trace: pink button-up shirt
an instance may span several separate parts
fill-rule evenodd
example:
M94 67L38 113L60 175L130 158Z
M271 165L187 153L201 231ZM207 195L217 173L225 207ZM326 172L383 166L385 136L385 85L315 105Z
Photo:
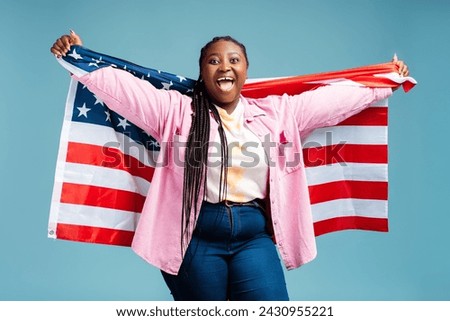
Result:
M302 153L301 138L316 128L334 125L367 107L371 103L385 98L393 94L391 89L382 89L333 85L320 88L294 96L271 96L260 99L251 99L240 97L245 109L244 116L246 125L264 144L268 160L270 160L268 190L269 194L266 201L275 240L281 257L287 269L293 269L314 259L316 255L316 248L310 202ZM144 130L160 142L162 148L159 157L158 164L165 164L156 168L132 243L133 250L146 261L170 274L177 274L183 259L184 253L181 249L181 224L183 177L184 169L181 163L184 158L184 149L179 142L186 141L191 125L191 98L174 91L159 90L146 81L141 80L125 71L106 67L80 77L72 76L85 85L112 109ZM218 127L217 123L211 118L210 142L214 140ZM200 199L197 208L202 205Z

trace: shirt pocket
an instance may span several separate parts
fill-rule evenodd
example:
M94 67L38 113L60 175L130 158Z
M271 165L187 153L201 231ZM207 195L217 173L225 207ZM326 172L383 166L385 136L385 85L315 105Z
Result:
M277 143L277 165L282 175L286 175L296 171L303 167L303 163L302 150L299 137L296 137L292 134L285 130L282 130L279 135L279 140Z

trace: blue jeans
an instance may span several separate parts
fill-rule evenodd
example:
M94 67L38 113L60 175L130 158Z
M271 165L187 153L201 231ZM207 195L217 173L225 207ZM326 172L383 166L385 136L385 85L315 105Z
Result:
M289 300L283 270L275 246L270 236L267 232L266 221L263 209L255 202L249 205L237 205L213 204L204 202L202 206L192 240L189 245L178 275L173 275L162 272L164 278L175 300Z

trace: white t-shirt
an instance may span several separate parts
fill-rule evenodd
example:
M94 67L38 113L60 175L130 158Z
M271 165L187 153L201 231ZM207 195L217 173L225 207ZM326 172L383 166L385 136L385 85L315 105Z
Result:
M258 198L262 199L266 197L268 175L269 171L266 154L261 142L256 135L249 130L245 125L244 118L244 106L240 101L235 109L230 115L222 108L218 107L228 144L228 150L229 164L227 176L227 195L225 199L236 202L246 202ZM207 184L206 201L213 203L219 202L219 183L221 167L221 152L220 135L216 133L214 141L210 142L210 152L208 156Z

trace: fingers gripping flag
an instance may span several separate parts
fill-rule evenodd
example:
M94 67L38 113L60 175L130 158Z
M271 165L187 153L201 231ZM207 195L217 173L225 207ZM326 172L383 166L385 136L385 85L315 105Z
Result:
M141 129L108 108L104 103L77 81L72 80L69 89L60 141L48 227L48 236L53 238L105 244L130 246L143 204L152 180L153 173L159 151L159 143ZM316 235L347 229L360 229L378 231L388 231L387 210L387 101L381 101L335 126L315 130L303 139L303 150ZM354 86L391 87L402 85L406 92L416 84L413 78L399 77L394 64L381 64L339 71L302 76L247 81L242 91L244 96L256 98L287 93L293 95L322 86L336 83ZM139 66L130 62L92 51L80 46L72 46L71 51L62 59L57 59L67 70L78 76L108 66L123 69L161 89L176 90L189 96L196 81L181 76Z

